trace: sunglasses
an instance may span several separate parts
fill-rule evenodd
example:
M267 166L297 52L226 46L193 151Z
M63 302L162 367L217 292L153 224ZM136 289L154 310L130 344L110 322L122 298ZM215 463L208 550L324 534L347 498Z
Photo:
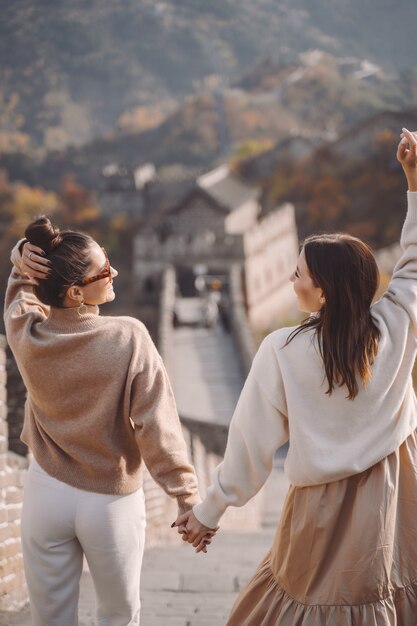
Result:
M87 285L105 278L110 278L110 282L112 282L113 278L110 264L106 250L102 247L105 257L105 266L100 273L96 275L91 277L87 277L78 282L79 285Z

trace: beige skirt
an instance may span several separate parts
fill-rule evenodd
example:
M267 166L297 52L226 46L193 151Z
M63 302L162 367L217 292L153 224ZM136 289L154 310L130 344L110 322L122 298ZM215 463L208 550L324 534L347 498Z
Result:
M417 440L414 432L395 452L364 472L336 482L303 488L290 486L273 546L246 587L241 591L226 626L417 626Z

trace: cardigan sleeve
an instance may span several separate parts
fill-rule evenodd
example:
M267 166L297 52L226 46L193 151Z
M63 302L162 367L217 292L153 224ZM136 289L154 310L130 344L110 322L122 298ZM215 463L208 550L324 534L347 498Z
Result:
M403 227L400 242L403 252L393 271L392 278L385 293L383 298L377 303L374 306L380 309L387 300L401 307L406 313L410 321L412 333L417 337L417 192L407 192L408 204L408 209L406 218ZM398 324L398 320L393 319L392 324Z
M20 268L21 258L20 247L25 240L21 239L14 247L11 254L12 270L8 282L5 296L4 309L4 316L7 338L12 349L22 335L22 331L29 326L36 322L41 322L45 320L49 313L50 307L42 303L37 297L34 291L35 284L28 276L21 273Z
M283 395L282 381L276 357L268 336L261 346L255 358L232 417L224 459L214 471L212 477L212 483L203 502L193 508L194 514L201 523L210 528L215 528L228 505L242 506L260 490L272 470L274 455L278 448L288 440L288 421L285 413L286 405Z
M180 513L185 512L200 500L195 472L188 459L187 450L170 382L162 360L148 333L144 329L141 351L144 355L140 369L133 378L131 389L130 406L130 416L135 426L135 435L141 455L152 477L170 497L176 497Z

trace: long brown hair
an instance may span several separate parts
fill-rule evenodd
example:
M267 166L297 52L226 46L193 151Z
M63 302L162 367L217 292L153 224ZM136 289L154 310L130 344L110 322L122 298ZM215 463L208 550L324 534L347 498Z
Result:
M348 392L348 399L354 399L359 391L358 378L366 388L371 378L371 366L377 354L380 332L371 316L370 307L379 284L379 272L374 256L370 248L358 238L345 234L313 235L306 239L303 245L306 263L314 285L322 290L326 302L318 314L310 317L291 333L287 340L286 345L300 333L310 328L315 329L328 383L327 394L331 394L336 385L340 387L346 385Z

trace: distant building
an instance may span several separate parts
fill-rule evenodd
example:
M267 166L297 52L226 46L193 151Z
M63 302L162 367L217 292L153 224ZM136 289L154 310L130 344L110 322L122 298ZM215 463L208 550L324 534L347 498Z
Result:
M136 185L136 173L130 168L113 163L104 167L102 171L102 188L97 194L97 201L103 215L110 217L119 213L123 213L133 217L139 217L143 215L146 209L143 188Z
M203 267L208 274L227 276L233 263L242 264L248 316L254 329L264 330L279 324L295 313L295 300L291 284L288 279L295 266L298 255L298 242L293 205L286 204L262 216L259 200L260 190L250 186L229 170L225 164L197 178L194 187L180 202L166 210L157 220L154 216L134 239L134 272L138 301L145 304L155 298L158 292L161 273L166 265L171 264L176 268L181 290L193 290L196 269Z
M97 200L103 215L110 217L122 213L126 214L135 222L154 212L164 211L167 206L171 206L180 198L184 196L185 191L193 186L195 179L195 171L178 167L163 168L157 171L153 163L149 163L136 167L127 167L112 163L103 168L101 189L97 192Z
M148 163L144 165L136 168L133 173L134 184L135 190L140 190L144 189L146 185L155 181L156 177L156 171L155 167L152 163Z
M129 168L113 163L111 163L103 168L102 173L104 184L104 191L110 192L125 191L132 191L135 189L133 173Z

